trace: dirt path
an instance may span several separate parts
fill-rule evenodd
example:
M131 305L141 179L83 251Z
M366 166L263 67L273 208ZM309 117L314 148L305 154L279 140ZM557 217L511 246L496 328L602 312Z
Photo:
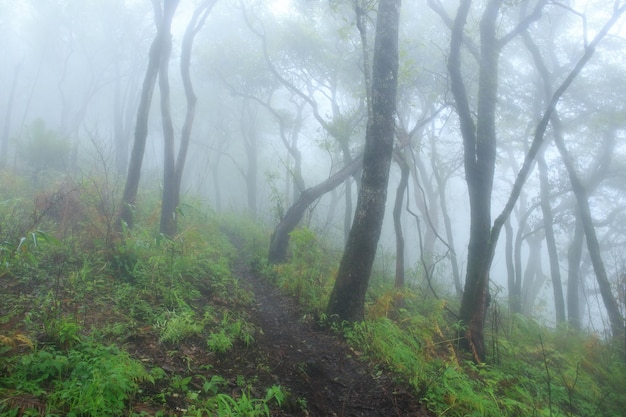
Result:
M406 388L394 382L388 374L374 371L365 361L357 359L357 354L342 340L328 331L316 328L302 321L302 316L292 299L284 295L275 287L246 268L239 268L238 274L241 280L255 294L256 306L250 314L263 332L256 339L257 349L267 355L267 362L278 383L291 391L294 402L298 398L306 400L306 411L299 410L293 414L286 413L281 415L336 416L340 417L357 416L428 416L415 397L410 394Z

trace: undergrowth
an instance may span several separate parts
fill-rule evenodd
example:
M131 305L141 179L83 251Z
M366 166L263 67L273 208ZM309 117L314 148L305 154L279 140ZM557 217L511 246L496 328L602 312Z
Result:
M277 286L281 288L288 294L294 297L297 303L305 310L310 313L321 314L326 307L333 283L333 279L338 265L338 259L326 251L316 235L312 230L303 227L296 229L290 233L290 241L291 255L286 263L267 266L262 270L264 275L272 278Z
M241 287L232 272L233 263L242 256L230 242L234 230L245 242L246 258L258 258L265 234L249 222L227 218L221 219L211 211L184 204L179 211L179 233L171 239L156 233L158 216L147 208L136 211L136 226L116 235L113 228L114 219L100 192L111 189L92 178L80 184L61 182L56 191L46 192L35 198L22 190L19 180L2 184L13 198L0 202L0 287L6 290L0 308L0 417L31 415L65 416L174 415L197 416L270 416L270 410L280 407L288 393L275 384L262 393L260 387L248 384L237 393L232 392L231 381L215 372L205 358L226 357L254 346L256 330L246 311L254 300L250 292ZM142 352L148 350L162 352L169 367L165 370ZM252 227L246 232L241 226Z
M236 261L250 262L295 299L305 311L323 315L339 261L310 229L300 228L291 233L291 255L287 263L273 267L263 263L269 235L244 216L217 216L209 210L184 205L179 212L179 233L171 239L157 234L158 211L156 202L136 212L136 226L116 236L109 204L100 191L111 189L92 180L81 183L61 182L56 190L28 196L20 179L3 177L2 196L12 196L0 202L0 285L4 292L0 310L0 417L27 415L114 416L119 415L268 416L285 402L288 393L276 385L260 389L257 381L229 380L213 371L210 362L194 363L198 352L216 363L254 347L257 331L246 311L253 301L252 295L240 286L232 271ZM597 336L563 329L548 329L523 316L503 316L487 327L490 355L487 364L477 365L460 353L457 336L462 329L449 315L447 302L425 295L425 291L391 288L381 284L369 290L367 321L338 326L357 354L386 369L413 388L436 416L621 416L626 408L626 398L622 395L626 374L622 353ZM166 367L142 355L142 349L161 355Z
M620 393L626 378L626 370L618 352L592 334L584 334L561 329L548 329L525 317L517 315L502 319L503 331L487 334L497 348L497 355L492 355L486 364L476 364L463 355L457 344L458 325L446 319L445 303L437 300L426 300L404 290L406 307L392 317L370 314L367 321L344 325L341 330L351 345L380 366L391 370L415 389L436 416L621 416L626 408L626 400ZM369 311L381 311L375 302ZM389 296L382 293L381 298Z

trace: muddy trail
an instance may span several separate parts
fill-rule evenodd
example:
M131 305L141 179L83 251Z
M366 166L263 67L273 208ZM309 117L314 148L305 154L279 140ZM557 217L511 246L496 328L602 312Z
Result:
M275 382L286 388L291 394L292 400L297 398L306 400L306 409L291 413L280 411L274 415L287 416L295 415L352 417L387 416L430 416L409 388L397 382L386 372L374 369L370 364L359 358L359 353L351 349L341 337L326 329L321 328L311 321L303 320L303 315L292 298L285 295L277 288L247 267L241 266L236 269L241 283L254 293L255 305L250 312L252 319L262 331L256 338L255 348L260 355L264 356Z

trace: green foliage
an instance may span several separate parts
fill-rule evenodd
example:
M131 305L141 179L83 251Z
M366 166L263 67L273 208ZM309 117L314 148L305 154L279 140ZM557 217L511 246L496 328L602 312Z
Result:
M62 349L67 349L81 342L81 338L80 334L82 329L82 326L74 320L66 317L60 317L56 318L52 318L44 322L44 330L47 340L51 341L53 344Z
M270 416L270 406L274 403L280 407L284 402L286 398L286 393L280 386L275 385L267 389L265 396L262 398L255 398L251 393L250 387L247 387L237 396L221 393L219 391L225 382L223 378L219 377L214 377L204 383L203 388L203 393L207 398L201 398L199 394L193 394L188 398L192 400L192 404L184 415L186 417L216 416L221 417L251 417Z
M618 416L626 405L624 398L618 394L626 378L626 369L618 355L612 353L611 348L592 336L561 330L550 331L523 317L513 316L506 325L508 334L504 337L500 334L498 363L491 365L477 365L470 361L460 360L455 337L458 326L445 322L444 303L431 303L427 309L414 305L415 298L408 296L407 309L399 311L394 320L387 317L377 317L361 323L347 324L342 329L348 341L359 353L363 352L379 366L392 370L413 386L436 415L457 416L519 416L523 415L584 416L596 415Z
M292 253L288 263L272 266L265 274L274 277L278 286L282 288L289 294L295 297L296 301L308 311L320 313L325 309L332 286L332 279L335 274L338 261L331 256L323 248L314 232L306 228L299 228L290 233L290 244Z
M106 346L91 342L85 342L74 346L64 353L53 348L40 350L17 358L8 365L6 376L0 378L0 396L8 399L5 404L5 412L10 410L11 399L23 394L28 394L46 399L48 414L60 413L70 416L83 416L122 415L129 398L136 393L140 382L152 380L140 362L133 359L126 353L113 346Z
M240 317L234 317L227 312L225 312L219 326L211 332L207 339L207 346L210 351L220 353L224 353L232 349L236 342L241 342L247 347L254 343L254 327L244 319Z
M197 321L193 312L188 310L180 312L172 311L167 311L162 315L162 319L157 321L155 326L158 330L160 335L160 341L167 343L178 343L181 341L191 337L200 335L204 327L203 323Z

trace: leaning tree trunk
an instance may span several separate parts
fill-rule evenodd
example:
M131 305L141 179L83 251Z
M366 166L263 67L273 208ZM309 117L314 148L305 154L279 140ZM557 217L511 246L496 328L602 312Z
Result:
M346 166L321 183L305 190L301 193L296 201L292 204L276 227L271 238L268 254L268 262L272 264L276 264L284 262L287 256L287 249L289 241L289 235L301 220L307 208L315 201L325 194L334 189L348 178L358 172L362 166L362 156L353 159L350 165Z
M380 0L377 17L372 76L372 117L368 118L363 163L363 173L353 222L327 309L328 314L336 317L340 320L356 321L363 319L365 297L380 235L384 213L394 137L398 63L398 41L400 0Z
M158 13L158 6L155 7L155 14L157 22L157 33L150 48L148 65L144 79L140 100L138 108L134 142L128 169L126 181L123 193L118 223L120 230L123 223L129 227L133 227L133 212L136 201L148 131L148 120L152 98L159 71L161 56L169 41L172 18L178 4L178 0L164 0L164 5L162 13ZM155 5L159 4L154 0Z

